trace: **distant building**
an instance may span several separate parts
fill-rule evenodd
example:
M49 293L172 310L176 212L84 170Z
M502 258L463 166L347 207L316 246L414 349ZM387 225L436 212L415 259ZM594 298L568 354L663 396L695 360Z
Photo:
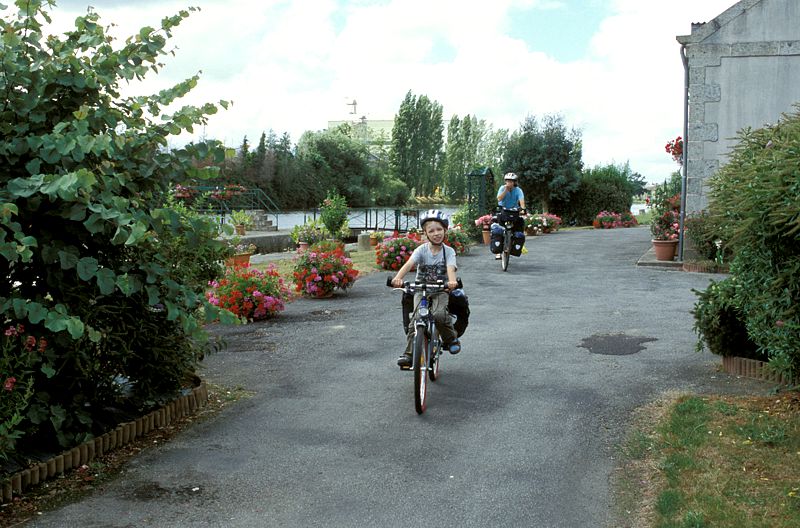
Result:
M732 146L736 144L736 133L745 128L759 128L778 121L782 113L792 112L794 104L800 102L800 0L741 0L708 23L692 24L691 34L676 38L685 47L689 72L689 109L687 147L687 212L698 211L708 207L706 180L726 163Z

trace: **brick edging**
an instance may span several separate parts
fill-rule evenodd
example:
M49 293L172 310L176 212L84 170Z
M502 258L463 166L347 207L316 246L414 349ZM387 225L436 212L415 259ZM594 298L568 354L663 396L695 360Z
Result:
M177 420L194 413L198 410L206 407L208 402L208 390L204 381L198 386L193 388L189 394L179 397L162 407L132 421L119 424L116 428L66 451L46 461L38 463L31 467L14 474L2 481L2 493L0 493L0 505L12 501L14 494L18 495L30 487L58 476L88 463L104 454L126 445L154 430L165 427Z
M774 382L786 386L793 385L793 380L784 374L779 374L765 368L768 363L758 360L745 358L734 356L722 356L722 362L723 370L728 373L734 375Z

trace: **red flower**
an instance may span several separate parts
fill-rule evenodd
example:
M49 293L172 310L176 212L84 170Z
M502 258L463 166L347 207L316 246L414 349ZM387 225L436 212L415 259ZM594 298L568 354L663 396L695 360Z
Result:
M4 386L4 390L10 392L12 391L17 380L13 377L8 377L5 381Z

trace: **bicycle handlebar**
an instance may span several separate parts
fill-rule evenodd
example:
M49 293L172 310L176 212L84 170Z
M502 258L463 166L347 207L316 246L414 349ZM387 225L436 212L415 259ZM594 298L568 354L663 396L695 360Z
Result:
M436 292L438 290L444 291L447 287L443 280L436 283L414 282L404 281L402 287L394 289L400 289L408 291L410 294L420 289ZM386 284L388 287L395 288L392 284L392 277L387 277ZM457 289L463 288L462 280L458 277L457 282Z

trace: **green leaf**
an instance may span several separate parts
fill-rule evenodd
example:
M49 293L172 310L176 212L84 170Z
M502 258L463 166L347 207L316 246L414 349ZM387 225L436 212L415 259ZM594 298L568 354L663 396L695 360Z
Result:
M53 377L56 373L55 369L54 369L48 364L43 364L40 369L40 370L48 379Z
M32 302L28 304L28 320L33 324L37 324L43 320L44 320L48 312L48 311L44 306L37 302Z
M77 266L79 259L77 252L77 249L71 248L67 250L59 251L58 254L62 270L66 270L71 269Z
M148 230L148 226L140 222L134 223L134 225L129 237L125 242L125 245L134 245L136 244L146 237Z
M97 283L101 293L105 295L109 295L114 291L116 284L116 274L110 269L106 268L102 268L97 271Z
M62 406L58 405L51 405L50 408L50 420L53 426L56 431L60 431L61 426L66 418L66 412Z
M81 320L76 317L70 317L66 322L66 327L69 333L73 339L78 339L83 335L84 331L84 324Z
M97 273L99 264L97 260L93 257L83 257L78 261L77 266L77 271L79 276L82 280L87 281L91 280Z
M160 302L160 293L157 287L151 285L147 285L145 289L148 295L148 305L153 306Z

